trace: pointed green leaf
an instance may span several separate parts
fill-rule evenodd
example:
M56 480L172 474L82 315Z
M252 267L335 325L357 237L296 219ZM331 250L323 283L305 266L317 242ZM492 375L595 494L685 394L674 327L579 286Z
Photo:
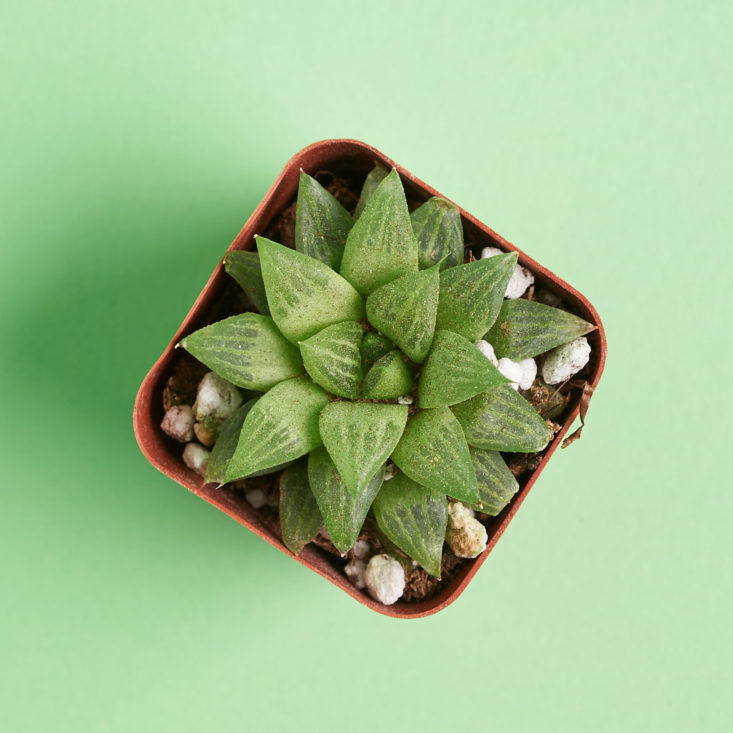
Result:
M365 366L372 364L389 352L394 349L394 345L385 337L380 334L373 331L367 331L364 335L361 347L362 359Z
M455 405L452 409L464 431L469 445L477 448L513 452L535 452L544 449L552 436L548 427L531 404L509 385L501 385L478 395L465 402Z
M411 224L402 183L397 172L393 170L378 186L369 199L364 210L349 234L346 243L340 273L360 292L367 295L383 285L401 276L418 270L417 242Z
M341 401L331 403L321 411L319 425L321 438L349 490L356 496L361 493L379 466L384 464L401 437L407 420L408 410L407 406L366 403L356 403Z
M459 208L441 197L433 197L412 212L411 217L412 226L418 241L419 269L426 269L440 262L440 270L463 264L464 252L464 239Z
M478 501L478 490L468 447L461 426L447 407L421 411L412 416L399 443L392 454L392 460L407 476L422 485L460 500L473 502Z
M308 476L310 485L317 502L333 544L340 552L345 553L352 547L358 537L369 509L382 484L384 476L384 465L379 467L361 492L355 495L347 488L332 459L324 448L319 448L311 453L308 460Z
M279 482L280 492L279 517L284 544L296 555L302 551L303 547L314 539L323 524L322 516L308 480L308 460L304 458L283 471Z
M447 524L447 501L444 495L436 493L418 484L403 474L398 474L392 479L384 483L374 502L374 510L378 526L391 542L417 562L429 573L438 579L441 575L442 553Z
M364 380L362 392L364 399L388 400L406 395L411 391L413 384L413 379L409 368L403 360L400 352L395 349L376 361Z
M337 271L342 259L344 246L347 236L353 225L354 221L346 209L338 202L334 196L309 175L301 170L297 200L295 230L295 249L322 262Z
M245 292L252 305L263 315L270 315L269 311L259 257L255 252L236 250L231 250L225 255L223 263L226 271L240 286Z
M402 277L379 288L367 298L367 316L370 323L393 342L412 360L418 363L422 362L429 350L434 335L439 294L440 275L437 266L429 269Z
M253 313L244 313L209 325L185 337L180 345L209 368L235 385L257 391L266 391L279 382L302 374L304 370L299 350L283 337L270 317Z
M227 468L226 481L232 481L262 470L293 460L320 446L322 442L318 428L318 418L321 411L330 401L326 392L307 377L303 376L282 382L258 399L247 415L241 431L237 448Z
M431 408L456 404L499 384L505 384L509 382L478 349L474 344L458 334L448 331L436 331L432 347L423 367L419 380L418 403L420 408Z
M293 343L305 339L333 323L349 320L360 321L364 315L364 302L362 297L346 280L320 261L262 237L256 237L268 301L273 319L284 336Z
M486 336L487 340L493 345L497 358L507 357L516 361L536 356L594 330L595 326L576 316L563 310L532 301L519 299L504 301L495 323Z
M327 327L305 341L300 342L300 348L306 370L314 381L333 394L358 400L362 374L361 353L360 348L363 331L359 323L352 321L345 321Z
M519 486L517 481L499 452L474 448L469 448L478 484L480 501L474 504L470 504L471 508L493 516L498 515L506 506L517 491Z
M358 219L363 211L367 202L381 182L389 173L388 169L379 163L376 163L374 168L368 174L363 184L360 197L354 212L354 219Z
M224 422L220 429L219 435L211 451L206 470L205 479L207 483L214 483L221 484L225 482L226 470L229 462L235 451L244 421L251 408L258 399L254 398L244 404Z
M453 331L473 342L481 338L495 321L502 304L506 287L514 269L517 259L516 253L512 253L479 260L447 269L440 274L440 296L436 324L436 329Z

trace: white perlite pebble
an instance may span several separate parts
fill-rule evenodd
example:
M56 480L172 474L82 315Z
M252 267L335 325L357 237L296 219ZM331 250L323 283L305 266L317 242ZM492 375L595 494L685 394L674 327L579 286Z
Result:
M516 263L513 273L506 287L505 298L512 299L517 299L521 297L530 285L534 283L535 279L532 273L526 268ZM485 247L481 253L481 260L506 253L498 248L492 247Z
M365 576L366 585L370 595L376 600L386 605L394 604L402 595L405 587L405 577L403 568L397 560L385 554L372 556L367 566Z
M371 553L371 547L370 543L366 540L358 539L355 543L353 547L353 553L356 559L363 560Z
M344 571L349 580L358 588L362 589L366 587L366 582L365 577L367 566L362 560L355 560L346 564Z
M527 390L531 387L537 374L537 365L534 359L530 358L515 362L508 358L504 357L498 361L498 371L504 376L511 380L511 386L515 389Z
M448 527L446 535L446 541L456 556L463 558L473 558L479 555L486 548L488 537L485 527L475 518L473 510L459 502L449 503L448 510Z
M552 350L546 355L542 369L542 376L547 384L552 385L564 382L579 371L588 363L591 351L591 347L585 337L579 337L573 341Z
M401 396L397 398L398 403L402 405L408 405L412 404L413 400L411 396L409 395L404 395L406 396Z
M166 411L160 428L169 436L180 442L190 442L193 438L193 429L195 418L191 407L187 405L178 405L170 408Z
M495 354L493 346L488 342L484 340L480 340L476 342L476 345L479 350L495 367L498 367L498 360Z
M197 397L194 407L194 413L198 421L203 421L207 418L223 421L230 417L242 404L242 396L237 387L213 372L209 372L203 378L198 387Z
M394 478L395 472L395 466L391 463L387 463L385 468L384 481L390 480Z
M188 443L185 448L183 454L183 460L185 464L200 476L204 478L210 455L210 451L197 443Z
M258 509L264 506L268 503L268 497L262 489L255 488L250 490L245 493L245 497L247 501L253 508Z

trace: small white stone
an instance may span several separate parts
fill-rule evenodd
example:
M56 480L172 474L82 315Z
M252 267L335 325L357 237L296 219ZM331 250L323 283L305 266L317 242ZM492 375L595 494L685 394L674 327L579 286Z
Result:
M242 404L242 396L237 387L213 372L209 372L203 378L198 386L197 397L194 407L194 413L198 421L204 421L208 418L221 421L228 419Z
M191 407L187 405L178 405L170 408L166 411L160 428L169 436L180 442L190 442L193 438L194 415Z
M183 460L185 464L200 476L204 478L210 455L210 451L197 443L188 443L183 452Z
M526 268L517 263L510 279L508 283L504 297L510 299L517 299L521 297L530 285L534 283L535 279L533 274ZM492 247L485 247L481 253L481 260L506 253L498 248Z
M569 343L558 347L547 353L542 368L542 376L547 384L552 385L564 382L583 368L589 361L591 349L586 337L580 337Z
M384 481L390 480L394 478L395 472L395 466L391 463L387 463L385 468Z
M498 360L495 354L493 346L488 342L482 339L476 342L476 345L479 350L495 367L498 367Z
M264 506L268 503L268 497L262 489L256 488L245 492L245 497L247 501L253 508L258 509Z
M349 580L358 588L362 589L366 587L366 582L365 577L367 566L362 560L355 560L346 564L344 571Z
M394 604L402 595L405 587L405 577L403 568L398 561L386 554L372 556L367 566L365 576L365 581L370 595L376 600L386 605Z
M360 560L364 560L371 552L371 547L370 543L366 540L362 539L358 539L355 543L353 547L353 553L356 559Z
M456 556L463 558L474 558L483 552L487 545L488 537L485 527L475 517L474 511L459 502L453 502L448 505L448 526L446 534L446 541Z
M397 398L398 403L402 405L409 405L413 403L413 398L409 395L405 395Z
M505 357L499 360L498 367L499 372L506 377L511 380L511 386L515 389L520 389L525 390L531 387L537 374L537 365L534 359L530 358L517 362Z

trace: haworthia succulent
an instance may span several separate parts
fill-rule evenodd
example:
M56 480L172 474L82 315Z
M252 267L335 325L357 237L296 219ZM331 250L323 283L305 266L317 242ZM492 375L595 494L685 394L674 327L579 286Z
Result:
M365 378L362 389L362 396L366 399L388 400L406 395L412 390L413 380L410 370L403 360L400 352L395 349L376 361Z
M265 391L282 381L302 374L304 370L299 350L284 338L270 317L253 313L244 313L209 325L185 337L181 342L181 346L216 373L238 386L257 391Z
M418 270L417 242L411 224L404 193L398 173L394 169L378 186L369 199L364 210L349 234L345 246L340 272L359 292L368 295L381 286L401 276Z
M594 330L595 326L568 312L533 301L520 299L504 301L495 323L485 337L493 346L498 358L507 357L516 361L536 356Z
M379 467L364 488L356 496L346 487L336 466L326 450L322 448L312 451L308 460L308 476L311 489L314 495L333 544L340 552L345 553L352 547L358 537L369 509L383 482L384 476L384 466Z
M422 362L429 351L435 329L436 317L438 307L440 274L436 266L426 270L401 277L381 287L368 296L366 309L369 322L395 344L412 360L418 363Z
M363 332L360 324L354 321L345 321L327 327L299 344L306 371L314 381L332 394L358 400L362 373L361 353L360 348Z
M387 168L382 165L377 163L367 176L362 187L360 198L354 211L354 219L358 219L363 211L367 202L383 179L387 176L389 172Z
M425 269L439 263L441 270L462 264L464 255L464 239L459 208L441 197L432 197L411 213L411 220L418 243L419 269Z
M360 294L343 278L322 262L262 237L257 237L257 243L268 301L273 319L284 336L293 343L307 338L333 323L349 320L360 321L364 315L364 301Z
M447 406L415 413L409 421L402 437L392 454L392 460L399 469L416 482L435 491L442 492L459 500L474 502L478 500L478 490L468 447L461 426Z
M319 531L323 524L322 516L315 498L311 490L308 478L308 460L304 458L283 471L279 484L280 492L279 515L284 544L296 555L300 553L305 545L312 541Z
M361 493L379 466L385 463L400 439L407 420L408 408L404 406L339 401L331 403L322 410L319 421L320 434L325 447L338 468L345 484L355 497Z
M379 528L396 546L416 561L429 573L438 579L441 575L442 551L447 523L447 502L445 496L434 492L416 483L403 474L399 474L385 483L374 501L374 510Z
M372 364L389 352L394 349L394 345L385 337L380 334L373 331L369 331L364 334L361 349L363 363L367 366Z
M499 452L479 449L471 447L470 452L477 480L479 492L479 502L468 505L474 509L493 516L498 515L506 506L518 490L518 483Z
M440 297L436 321L436 329L453 331L473 342L483 337L494 322L500 310L507 284L514 269L517 259L516 252L475 261L444 270L440 276Z
M432 347L421 372L418 391L418 403L421 408L431 408L451 405L464 401L477 394L497 385L509 382L478 349L474 344L458 334L448 331L436 331Z
M250 400L244 404L229 418L223 424L220 429L219 435L211 451L205 474L205 482L221 484L225 482L226 472L229 462L235 451L244 421L251 408L256 403L256 398Z
M227 468L226 480L231 481L300 457L320 446L322 442L318 428L318 418L321 411L330 401L327 393L307 377L303 376L282 382L258 399L246 417L236 450Z
M231 250L225 256L223 262L226 271L240 286L245 292L252 305L263 315L269 315L269 311L258 253L238 250Z
M548 427L533 407L509 385L502 385L491 389L451 408L464 430L468 444L473 447L493 450L515 452L534 452L544 449L552 436Z
M354 220L345 208L338 202L334 196L309 175L301 170L298 191L295 227L295 246L296 250L323 262L334 270L338 270L343 254L344 245L348 234L354 224Z

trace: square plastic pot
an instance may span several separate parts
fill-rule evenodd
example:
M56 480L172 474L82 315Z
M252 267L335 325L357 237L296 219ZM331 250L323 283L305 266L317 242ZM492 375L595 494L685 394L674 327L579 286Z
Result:
M390 606L384 606L353 586L344 575L339 559L309 544L297 558L283 544L277 523L249 505L241 493L207 484L181 461L182 445L167 437L159 427L163 417L162 394L175 359L180 357L173 348L183 337L204 325L205 316L224 290L228 277L220 261L184 321L142 383L135 403L133 420L136 437L144 454L156 468L255 533L274 546L333 583L363 604L385 615L402 618L413 618L429 615L446 607L460 595L486 559L513 518L540 474L579 413L579 397L574 397L559 432L551 442L538 467L521 481L519 490L505 510L488 524L488 546L478 558L466 562L449 584L428 600L417 602L399 602ZM424 200L439 193L377 150L359 141L344 139L332 139L312 144L295 155L287 164L229 248L247 250L254 247L254 235L265 231L276 216L296 199L300 168L312 175L321 170L353 175L365 175L378 161L389 168L395 167L401 176L408 198ZM519 253L519 263L533 271L538 284L562 297L570 310L598 327L587 336L592 348L589 383L594 388L600 379L606 356L606 340L601 322L594 308L583 295L461 208L466 241L483 246L494 246Z

